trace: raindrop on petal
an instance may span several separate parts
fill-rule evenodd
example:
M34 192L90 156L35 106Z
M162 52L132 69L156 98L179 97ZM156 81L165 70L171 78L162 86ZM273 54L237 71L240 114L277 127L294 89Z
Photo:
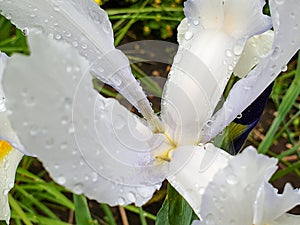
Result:
M80 183L79 183L75 185L73 189L73 191L74 193L80 195L78 194L82 194L83 190L83 185Z
M186 40L190 40L194 35L194 33L189 31L187 31L184 36Z
M62 176L60 176L59 178L58 176L57 182L58 184L63 185L66 183L66 178Z
M236 176L232 174L231 174L227 176L226 179L227 183L233 185L237 183L238 181Z

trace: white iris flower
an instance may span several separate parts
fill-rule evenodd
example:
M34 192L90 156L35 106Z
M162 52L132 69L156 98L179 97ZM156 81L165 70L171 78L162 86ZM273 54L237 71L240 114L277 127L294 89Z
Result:
M300 29L298 29L300 5L297 0L270 0L271 18L262 14L264 0L190 0L185 3L185 18L178 28L179 48L163 93L160 119L153 111L142 89L131 73L129 62L125 55L114 47L112 29L106 13L92 1L83 0L71 1L18 0L0 1L1 12L27 34L30 47L32 53L30 57L15 55L9 60L3 79L4 90L8 100L6 104L10 111L10 120L24 147L3 131L0 135L18 150L35 155L42 161L54 180L78 194L83 193L90 198L113 205L123 205L133 203L141 205L147 201L166 177L187 200L200 218L206 218L205 225L216 206L206 199L213 195L210 190L212 185L218 185L231 198L231 191L239 190L239 204L248 208L249 223L260 224L271 221L296 204L300 204L299 195L288 187L282 199L285 206L279 211L269 211L274 197L269 195L271 187L266 182L274 168L274 159L268 169L262 171L260 177L253 177L247 173L234 175L237 168L233 168L232 182L253 182L258 185L249 189L249 196L239 185L234 188L218 177L231 173L231 165L241 166L244 158L249 158L249 164L264 159L263 165L259 164L253 170L269 165L269 161L250 150L236 157L232 157L211 144L206 144L220 132L239 114L273 81L300 47ZM122 95L144 116L143 120L130 112L116 100L104 98L93 89L92 80L93 76L114 87ZM214 110L233 71L240 76L248 75L235 84L221 109L213 115ZM239 223L242 215L231 216ZM231 214L230 206L225 213L216 216ZM268 32L273 23L274 35ZM263 195L268 195L262 200L256 201ZM257 48L250 48L254 42ZM228 199L221 204L228 204Z

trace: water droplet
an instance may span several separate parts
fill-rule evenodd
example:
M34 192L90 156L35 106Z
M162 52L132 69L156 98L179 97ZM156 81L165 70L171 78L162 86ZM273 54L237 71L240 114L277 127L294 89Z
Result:
M58 164L54 164L54 169L58 170L60 167L60 165Z
M72 66L68 66L67 65L66 70L68 73L72 72Z
M189 31L187 31L184 36L186 40L191 40L189 39L193 38L194 34L193 32Z
M127 199L131 202L135 202L136 201L136 197L134 193L132 192L128 192L126 195Z
M234 67L231 65L229 65L228 68L229 71L233 71Z
M117 202L118 202L118 203L120 206L125 205L125 199L122 197L120 197Z
M242 113L240 114L238 114L236 118L239 119L243 118L242 117Z
M212 124L212 120L208 120L205 125L208 127L210 127Z
M55 37L56 40L60 40L62 38L60 34L56 34Z
M75 131L74 125L71 125L68 130L69 134L73 134Z
M294 30L298 30L299 26L299 24L296 24L293 26Z
M168 76L172 76L175 72L174 70L170 70L169 74L168 75Z
M286 72L288 68L287 65L285 65L281 67L281 71L284 72Z
M98 174L96 172L92 172L91 176L92 180L92 182L96 182L98 179Z
M76 47L74 48L78 47L78 42L77 41L73 41L72 43L73 47Z
M292 12L291 11L290 16L293 20L295 18L295 14L296 13Z
M234 55L232 54L231 50L227 49L229 50L226 50L226 56L231 57Z
M199 20L193 20L193 24L196 26L200 25L199 24Z
M231 174L227 176L226 179L227 183L233 185L237 183L238 181L237 177L235 175Z
M273 59L277 59L279 57L280 53L280 48L277 46L276 46L273 51L272 56Z
M86 49L87 47L87 46L84 42L81 46L82 49Z
M215 216L211 213L209 213L206 217L206 219L205 217L206 225L216 225L216 221Z
M243 50L243 45L239 44L238 44L234 46L233 50L234 54L238 56L242 54Z
M53 6L54 11L58 11L56 12L60 11L60 8L58 6Z
M66 33L66 37L71 37L73 35L71 33L67 31Z
M60 149L63 150L67 148L68 146L66 142L64 142L60 145Z
M74 193L80 195L78 194L82 194L83 190L83 184L79 183L75 185L73 189L73 191Z
M24 28L22 31L23 35L26 36L29 34L29 29L28 28Z
M141 187L139 189L138 187L138 192L143 198L147 198L151 196L152 196L153 192L147 188Z
M45 144L45 148L49 149L53 147L54 145L54 139L52 138L50 138L46 140Z
M57 183L61 185L64 185L66 182L66 178L62 176L59 176L57 179Z
M11 14L8 13L8 14L3 15L9 20L13 19L12 18Z
M36 103L35 97L33 96L29 96L24 99L24 104L27 106L34 106Z
M38 128L36 126L32 126L29 132L30 135L32 136L36 136L38 133Z

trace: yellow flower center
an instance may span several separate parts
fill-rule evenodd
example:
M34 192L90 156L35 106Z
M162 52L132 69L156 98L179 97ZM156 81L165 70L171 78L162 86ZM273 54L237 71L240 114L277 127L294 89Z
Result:
M176 144L169 135L165 132L164 135L167 140L171 146L172 147L168 148L165 152L164 150L161 154L155 156L155 159L162 162L164 161L169 162L171 162L172 154L172 152L176 149L177 145Z
M0 162L13 148L8 142L1 140L0 141Z

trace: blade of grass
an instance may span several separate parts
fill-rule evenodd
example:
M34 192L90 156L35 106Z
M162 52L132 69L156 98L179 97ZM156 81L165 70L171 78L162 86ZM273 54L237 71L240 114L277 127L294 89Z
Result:
M258 151L265 154L267 152L274 141L274 138L278 129L280 125L283 121L297 99L300 93L300 87L299 89L300 83L300 57L298 57L298 63L295 76L293 81L286 93L278 109L278 113L271 126L266 135L264 140L261 143L258 148Z
M141 224L142 225L147 225L147 223L144 212L142 208L143 207L139 207L139 213Z
M134 213L138 214L140 213L139 208L131 205L127 205L129 206L125 206L124 208L129 211ZM144 211L143 212L143 213L145 217L154 221L156 220L156 216L148 212Z
M284 169L280 170L276 173L274 174L270 180L272 182L279 179L280 178L294 171L295 170L300 168L300 161L296 163L295 163L288 167Z
M101 204L101 206L107 218L107 222L111 225L117 225L117 224L115 220L112 212L110 208L107 204Z
M90 213L89 208L86 197L82 195L79 195L73 194L74 203L75 207L75 215L76 223L79 225L83 225L94 224Z
M58 216L54 213L46 206L36 198L30 194L28 193L23 189L19 186L15 186L15 190L19 191L23 196L25 199L26 197L26 201L30 201L31 202L42 212L49 217L53 219L59 220Z
M11 208L19 215L21 220L23 221L25 225L33 225L30 221L29 219L18 203L12 196L13 195L9 194L8 197Z

